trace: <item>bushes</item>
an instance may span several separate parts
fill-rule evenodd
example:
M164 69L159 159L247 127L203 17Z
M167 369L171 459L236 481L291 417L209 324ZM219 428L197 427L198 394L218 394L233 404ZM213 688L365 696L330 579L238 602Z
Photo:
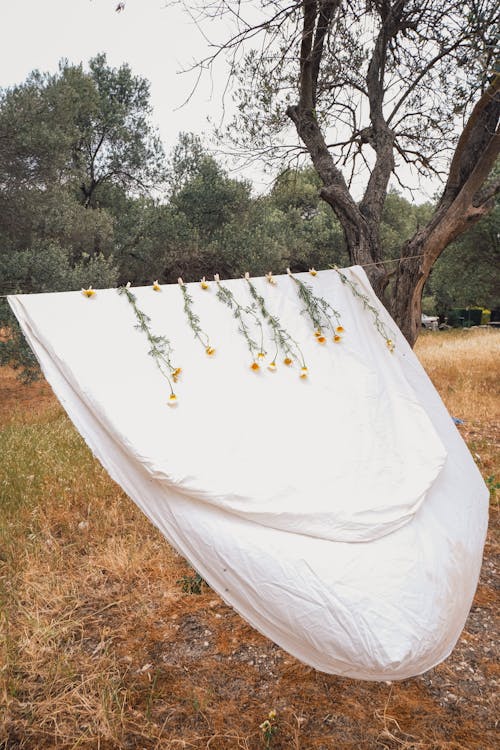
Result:
M79 289L85 286L104 287L114 286L119 276L112 257L106 258L100 254L93 256L85 254L75 263L71 263L70 254L56 243L39 243L28 250L14 251L0 255L0 277L5 285L4 291L10 293L43 292L65 291ZM23 336L6 300L0 298L0 327L4 332L0 344L0 365L10 365L19 370L23 379L28 381L37 377L39 371L36 361Z

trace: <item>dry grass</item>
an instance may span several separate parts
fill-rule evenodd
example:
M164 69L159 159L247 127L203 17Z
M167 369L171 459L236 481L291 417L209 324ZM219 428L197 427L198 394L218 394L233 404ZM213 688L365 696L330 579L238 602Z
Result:
M440 333L425 332L417 342L416 351L444 401L450 413L466 422L460 429L485 477L500 476L499 453L498 448L500 440L500 409L499 386L500 362L500 331L489 328L473 328Z
M421 677L390 685L353 681L319 673L303 665L251 629L206 586L200 596L183 593L178 580L192 572L95 462L44 384L26 387L17 384L8 370L0 374L0 610L0 749L173 749L254 750L264 747L259 726L271 708L278 710L278 729L270 746L277 750L391 749L410 750L487 750L496 746L494 698L497 677L494 575L498 517L493 517L480 587L467 626L455 651L445 663ZM470 332L433 333L422 337L416 349L452 413L467 421L461 429L486 477L499 476L498 453L494 448L499 429L497 379L500 332L474 330Z

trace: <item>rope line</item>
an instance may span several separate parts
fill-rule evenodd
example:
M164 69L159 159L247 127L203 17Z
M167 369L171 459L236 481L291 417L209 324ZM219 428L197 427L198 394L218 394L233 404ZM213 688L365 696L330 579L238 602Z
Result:
M392 259L388 259L380 261L370 263L366 264L354 264L364 268L386 264L389 263L399 263L407 260L420 258L425 256L422 254L418 254L416 255L403 257ZM0 298L5 298L15 293L11 293L9 294L0 294Z

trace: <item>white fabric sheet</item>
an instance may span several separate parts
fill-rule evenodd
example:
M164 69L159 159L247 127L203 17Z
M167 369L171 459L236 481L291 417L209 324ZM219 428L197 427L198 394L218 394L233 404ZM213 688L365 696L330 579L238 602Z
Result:
M268 307L300 344L311 375L303 382L296 367L254 373L250 369L251 358L230 311L215 298L215 284L205 291L197 284L187 285L197 314L217 353L209 359L187 324L179 285L133 289L139 307L150 317L153 331L170 339L182 377L176 388L180 403L173 410L167 406L169 390L152 357L126 298L113 290L101 290L90 300L78 292L11 296L10 303L55 392L83 437L109 473L218 593L260 631L305 662L321 670L364 679L399 679L423 672L448 655L462 630L477 583L487 522L487 490L448 413L410 348L374 295L362 268L343 270L369 298L393 333L396 350L390 354L370 315L334 271L297 275L341 313L345 333L341 344L318 345L290 277L278 275L276 287L261 279L252 280ZM224 281L243 305L252 301L245 280ZM273 355L270 336L263 347Z

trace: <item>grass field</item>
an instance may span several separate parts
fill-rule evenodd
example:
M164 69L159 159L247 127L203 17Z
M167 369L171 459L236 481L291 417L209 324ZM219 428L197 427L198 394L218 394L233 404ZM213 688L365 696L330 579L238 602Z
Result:
M379 749L426 750L488 750L497 746L495 692L498 682L498 578L498 506L494 496L482 577L467 625L450 659L421 677L391 684L360 682L320 673L300 663L251 629L205 585L199 595L183 591L194 572L168 545L92 457L44 382L22 387L10 370L0 370L0 746L3 750L88 749L173 750L178 748L309 750ZM466 421L460 429L491 489L500 478L498 443L500 428L499 397L500 331L480 330L424 333L416 350L452 414ZM277 712L276 731L267 746L260 727L272 709Z

